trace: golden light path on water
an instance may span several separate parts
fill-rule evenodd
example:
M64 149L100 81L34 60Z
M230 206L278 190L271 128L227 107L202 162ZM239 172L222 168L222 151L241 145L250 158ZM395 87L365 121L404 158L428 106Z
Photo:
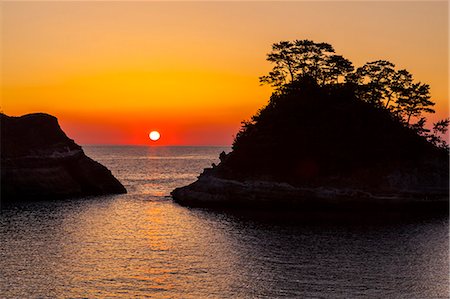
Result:
M33 203L2 211L0 215L0 267L1 271L0 290L1 298L265 298L287 297L296 298L339 297L394 298L445 298L448 293L448 218L412 219L405 220L394 218L366 223L303 222L287 216L269 218L245 214L216 212L179 206L166 196L172 189L192 182L203 168L218 160L219 153L230 148L206 147L100 147L84 147L87 154L108 167L128 189L127 194L113 196Z

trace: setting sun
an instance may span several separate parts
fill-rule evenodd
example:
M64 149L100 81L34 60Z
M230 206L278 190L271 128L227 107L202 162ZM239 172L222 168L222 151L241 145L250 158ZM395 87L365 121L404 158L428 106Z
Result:
M355 1L154 1L0 0L0 298L250 298L338 298L449 298L449 261L450 143L449 0Z
M153 141L155 141L159 140L161 135L160 134L158 131L153 131L149 134L149 138Z

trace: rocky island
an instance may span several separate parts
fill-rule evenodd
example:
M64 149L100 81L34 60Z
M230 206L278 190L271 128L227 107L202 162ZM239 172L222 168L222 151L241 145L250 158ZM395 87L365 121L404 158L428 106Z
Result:
M308 41L275 44L270 54L278 68L260 80L271 83L276 89L267 105L248 121L244 123L234 142L230 153L220 155L220 163L204 170L197 181L187 186L175 189L172 193L173 200L183 205L202 207L238 208L301 209L317 208L370 210L411 209L420 210L427 209L448 211L449 181L448 147L436 133L445 132L448 119L435 124L435 135L424 126L424 118L419 117L422 112L432 112L427 89L422 85L415 85L406 70L395 71L391 63L383 61L372 62L354 71L350 64L341 63L340 71L330 74L333 59L339 59L330 55L334 49ZM311 63L299 53L307 53L311 51L322 54ZM323 65L315 69L310 66L322 61ZM293 66L295 61L303 62L296 70ZM286 70L281 80L279 70ZM416 117L417 122L411 123L412 117ZM288 61L289 53L294 53ZM274 58L271 54L281 54Z
M20 200L31 201L45 199L60 199L93 195L126 193L126 189L111 173L106 167L86 156L80 146L70 139L66 135L61 129L56 118L47 114L38 113L15 117L11 117L0 113L1 131L1 199L2 205L8 205Z

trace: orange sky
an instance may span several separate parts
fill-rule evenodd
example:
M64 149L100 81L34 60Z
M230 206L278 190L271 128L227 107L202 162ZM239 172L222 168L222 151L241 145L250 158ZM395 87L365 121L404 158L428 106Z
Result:
M32 112L47 112L58 117L63 128L70 137L80 144L149 144L148 133L153 130L161 131L160 145L230 145L243 119L247 119L267 102L271 88L259 86L258 77L267 73L271 66L264 58L272 43L282 40L309 39L331 43L337 51L359 66L367 61L386 59L411 72L418 81L429 82L437 113L429 118L434 120L448 116L448 2L437 2L156 2L0 2L2 27L1 42L2 89L1 108L8 115L20 115Z

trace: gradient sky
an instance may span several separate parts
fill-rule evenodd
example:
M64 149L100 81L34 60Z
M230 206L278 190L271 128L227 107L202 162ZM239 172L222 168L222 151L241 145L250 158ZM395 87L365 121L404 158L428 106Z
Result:
M259 86L258 77L267 73L272 67L264 58L273 43L282 40L305 39L331 43L339 54L343 55L359 66L368 61L386 59L411 72L417 80L431 84L431 95L436 104L436 114L429 117L432 121L448 116L448 2L436 2L170 2L1 2L1 49L2 83L1 108L7 115L21 115L33 112L45 112L57 116L62 127L70 137L80 144L150 144L147 135L153 129L162 133L159 145L230 145L243 119L247 119L267 102L271 92L271 88Z

